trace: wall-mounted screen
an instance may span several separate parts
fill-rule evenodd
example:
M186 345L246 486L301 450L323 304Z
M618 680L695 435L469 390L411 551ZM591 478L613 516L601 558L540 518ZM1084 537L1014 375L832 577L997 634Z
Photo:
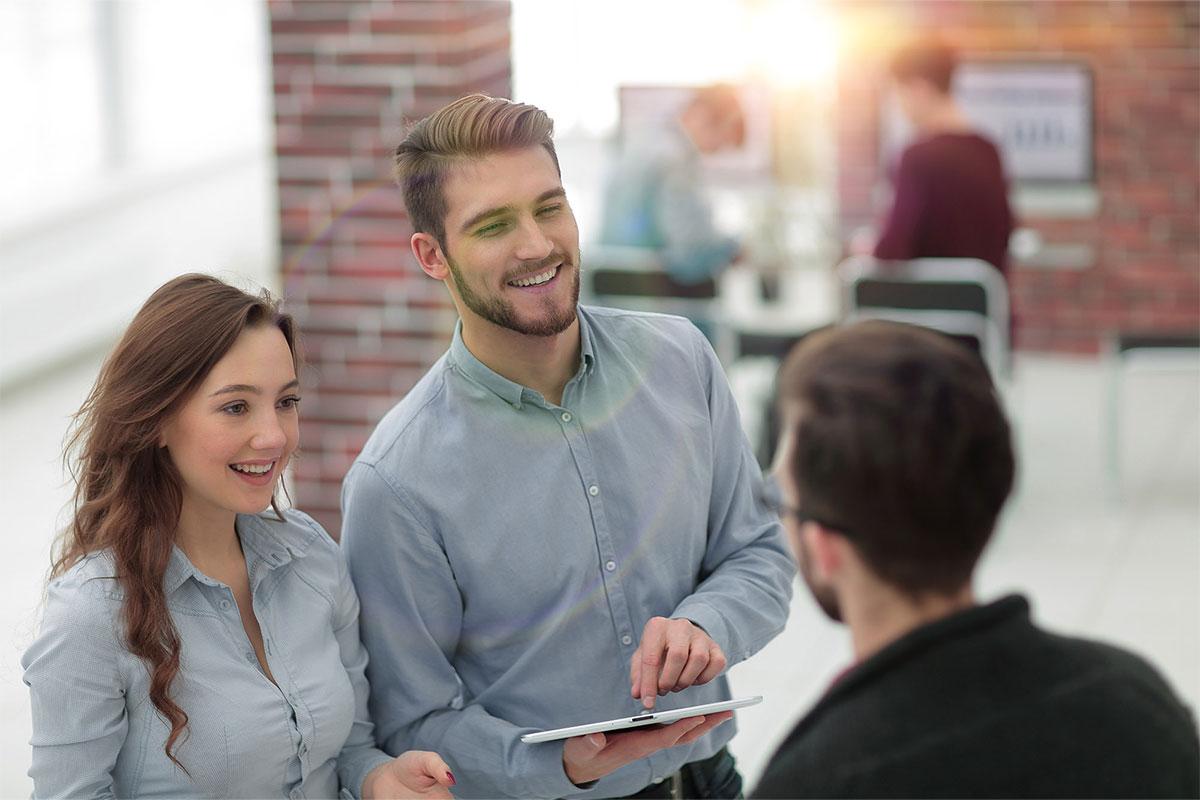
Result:
M1088 183L1094 179L1093 114L1093 77L1087 65L1073 62L963 62L956 71L952 91L967 117L1000 147L1008 177L1015 183ZM890 164L912 134L893 97L884 98L882 145L886 164Z

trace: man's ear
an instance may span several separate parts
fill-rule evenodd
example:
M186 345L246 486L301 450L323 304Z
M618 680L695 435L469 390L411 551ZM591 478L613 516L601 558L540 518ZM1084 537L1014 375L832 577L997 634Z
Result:
M846 544L844 538L816 522L808 521L804 525L801 535L805 538L805 544L812 558L812 567L816 576L823 581L829 581L843 569L845 558L843 549Z
M421 268L426 274L437 280L443 281L449 276L449 269L446 257L442 250L441 246L433 235L423 232L417 232L412 235L410 242L411 249Z

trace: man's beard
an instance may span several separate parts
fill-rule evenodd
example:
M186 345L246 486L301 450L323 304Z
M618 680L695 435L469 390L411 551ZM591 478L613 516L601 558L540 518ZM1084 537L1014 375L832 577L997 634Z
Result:
M563 332L575 322L580 288L580 274L578 253L573 263L561 253L553 253L538 266L547 267L562 261L556 280L566 277L560 273L570 268L573 273L570 277L572 281L571 302L564 308L556 308L553 297L544 298L543 307L547 313L534 320L523 320L519 318L513 304L500 296L485 296L474 291L461 273L456 262L447 255L447 262L458 293L464 305L474 313L498 326L526 335L543 337L556 335Z
M833 589L827 585L819 585L812 573L812 559L804 540L800 538L799 545L799 573L813 598L822 611L832 620L836 622L843 622L839 601Z

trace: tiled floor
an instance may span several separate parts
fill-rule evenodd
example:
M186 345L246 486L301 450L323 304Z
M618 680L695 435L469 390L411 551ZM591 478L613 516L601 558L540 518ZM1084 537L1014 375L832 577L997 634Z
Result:
M1122 479L1117 493L1105 457L1107 370L1100 361L1019 355L1014 379L1006 393L1018 432L1021 463L1019 486L979 572L976 592L985 600L1016 589L1030 593L1037 618L1051 629L1118 642L1151 658L1193 708L1200 700L1200 364L1184 370L1130 372L1121 383ZM98 366L90 360L20 392L0 398L0 501L9 521L4 559L0 559L0 585L8 586L9 599L0 612L0 796L28 796L29 707L17 660L33 634L55 519L67 498L56 457L68 418L85 394ZM764 694L766 703L739 713L740 731L732 747L751 783L774 745L849 658L846 633L823 619L802 589L797 591L788 629L757 656L731 671L736 694Z

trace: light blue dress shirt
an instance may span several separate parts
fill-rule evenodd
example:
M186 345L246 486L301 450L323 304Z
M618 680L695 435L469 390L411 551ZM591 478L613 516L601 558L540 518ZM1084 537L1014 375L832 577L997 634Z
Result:
M709 344L691 324L678 317L581 307L581 361L558 406L491 371L467 350L458 329L450 349L380 424L346 478L343 489L343 546L363 604L362 633L370 655L371 707L379 742L389 753L419 747L440 751L456 772L458 797L612 797L630 794L721 748L736 732L731 721L696 742L631 763L584 791L567 780L561 761L563 743L521 744L522 733L641 713L630 693L630 661L652 616L686 617L703 627L735 664L758 650L784 627L794 571L778 522L758 501L761 475L743 433L727 382ZM724 678L660 698L656 707L673 708L729 698Z
M148 668L123 646L122 592L108 551L90 555L50 584L41 633L21 660L32 696L34 797L144 797L299 798L340 796L357 796L367 772L390 758L375 748L367 710L366 655L358 635L358 602L338 547L308 515L289 510L283 523L270 514L237 516L236 525L246 559L254 605L275 685L263 673L242 623L232 590L198 571L176 546L163 583L181 642L181 666L170 695L189 716L188 730L173 752L192 775L189 779L162 751L170 728L150 702Z
M703 170L698 151L677 121L666 125L635 133L615 161L605 187L602 217L597 242L601 244L646 248L657 253L666 272L676 281L689 284L713 277L732 261L740 248L737 239L723 235L715 227L711 206L702 181Z

